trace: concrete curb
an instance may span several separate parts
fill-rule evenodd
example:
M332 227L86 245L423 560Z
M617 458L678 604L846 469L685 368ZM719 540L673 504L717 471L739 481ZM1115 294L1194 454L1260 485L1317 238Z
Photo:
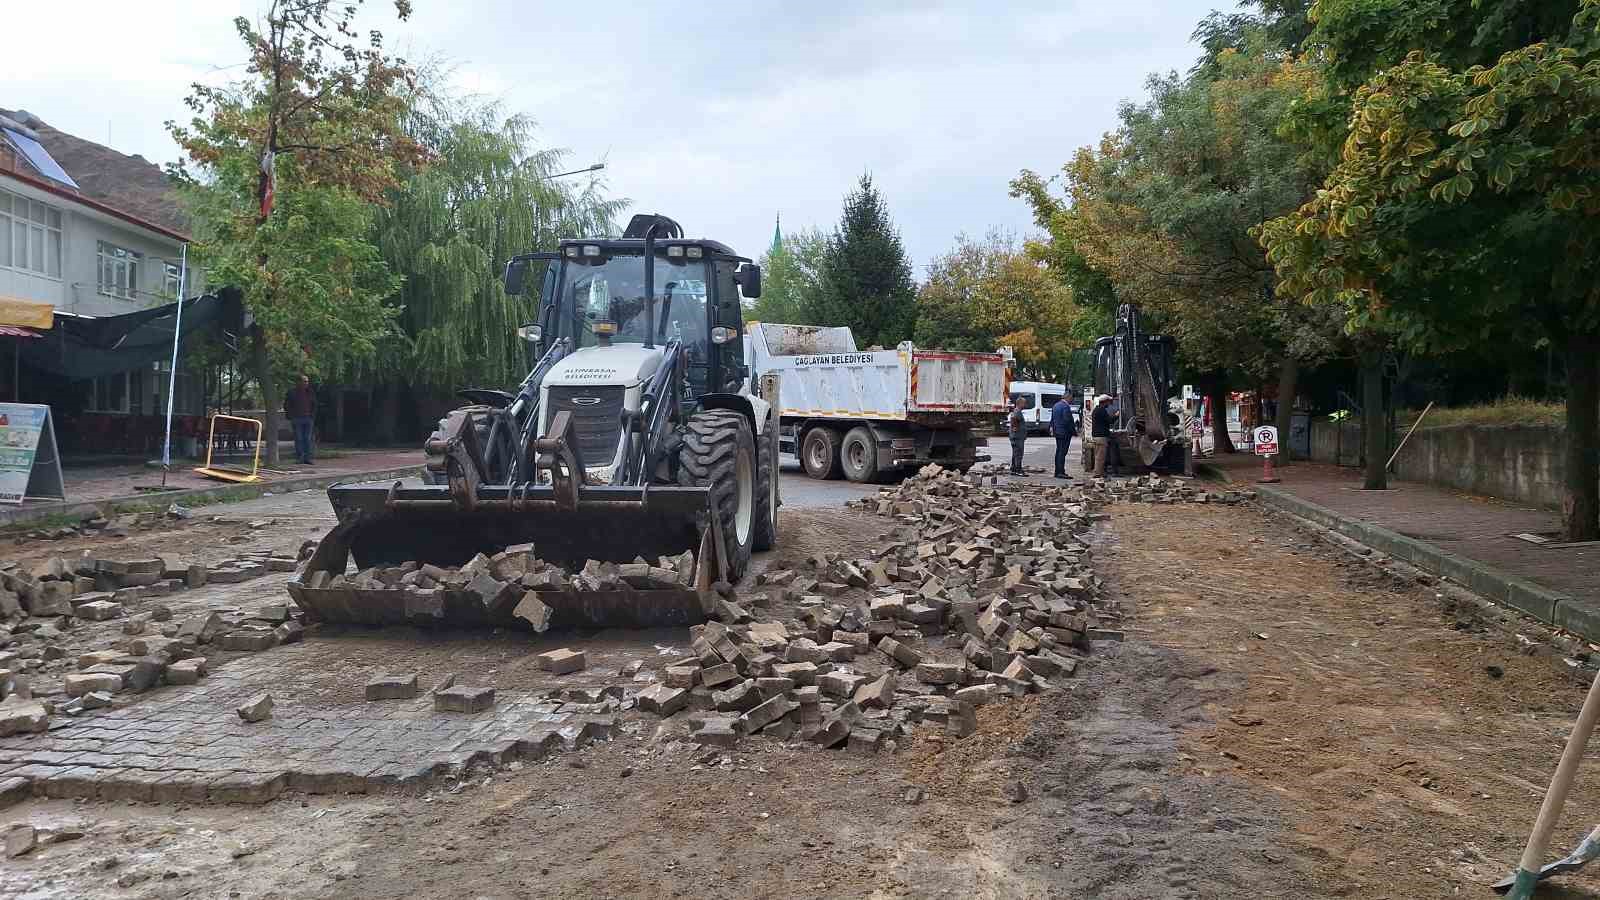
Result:
M1572 632L1589 641L1600 643L1600 602L1578 599L1491 566L1308 501L1273 485L1253 484L1260 501L1335 532L1426 571L1451 579L1477 594L1549 624ZM1206 477L1231 483L1225 471L1203 464L1197 467Z
M174 503L186 506L197 507L218 503L251 499L268 492L283 493L322 488L341 482L382 480L417 475L421 465L420 461L416 464L398 468L310 475L276 481L251 484L231 484L177 491L130 495L87 501L68 501L37 506L0 510L0 531L44 520L70 522L99 515L108 516L121 513L163 510Z

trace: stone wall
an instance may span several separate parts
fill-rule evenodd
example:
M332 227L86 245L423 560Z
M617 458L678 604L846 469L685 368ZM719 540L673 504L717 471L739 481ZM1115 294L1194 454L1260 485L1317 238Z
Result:
M1563 428L1544 426L1451 426L1419 429L1401 451L1393 471L1401 479L1449 487L1470 493L1559 510L1565 474ZM1358 422L1335 425L1324 420L1312 423L1312 459L1352 466L1360 462L1362 430ZM1405 435L1402 427L1395 440Z

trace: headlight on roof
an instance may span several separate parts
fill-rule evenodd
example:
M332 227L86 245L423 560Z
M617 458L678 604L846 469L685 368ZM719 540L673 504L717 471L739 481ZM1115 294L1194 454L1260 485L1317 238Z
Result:
M687 248L687 256L690 258L701 258L703 254L703 249L698 246L692 246Z

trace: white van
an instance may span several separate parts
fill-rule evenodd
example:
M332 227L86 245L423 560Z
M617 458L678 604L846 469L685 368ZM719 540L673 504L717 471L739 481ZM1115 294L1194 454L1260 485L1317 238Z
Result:
M1009 393L1013 407L1018 396L1026 398L1028 404L1022 411L1030 434L1049 434L1052 410L1056 402L1067 394L1067 387L1061 384L1021 381L1014 381L1010 383ZM1068 397L1069 403L1073 403L1073 413L1075 418L1079 417L1080 407L1074 397Z

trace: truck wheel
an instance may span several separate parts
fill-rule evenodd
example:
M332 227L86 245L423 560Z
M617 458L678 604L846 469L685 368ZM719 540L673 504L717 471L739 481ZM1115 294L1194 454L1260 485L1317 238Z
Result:
M778 468L778 427L774 417L768 424L764 434L759 441L755 497L754 550L765 551L773 549L777 543L777 512L780 504Z
M805 433L801 448L801 458L803 466L808 476L820 480L837 479L840 474L840 439L838 433L827 427L819 426L810 429Z
M695 412L687 421L678 453L678 483L684 486L705 486L710 488L710 501L719 513L727 555L728 571L723 573L724 579L734 584L744 574L750 561L755 529L757 464L754 440L747 420L737 411L713 409Z
M839 455L845 477L854 483L870 483L878 477L878 449L877 440L869 429L864 426L857 426L849 431L844 438Z

